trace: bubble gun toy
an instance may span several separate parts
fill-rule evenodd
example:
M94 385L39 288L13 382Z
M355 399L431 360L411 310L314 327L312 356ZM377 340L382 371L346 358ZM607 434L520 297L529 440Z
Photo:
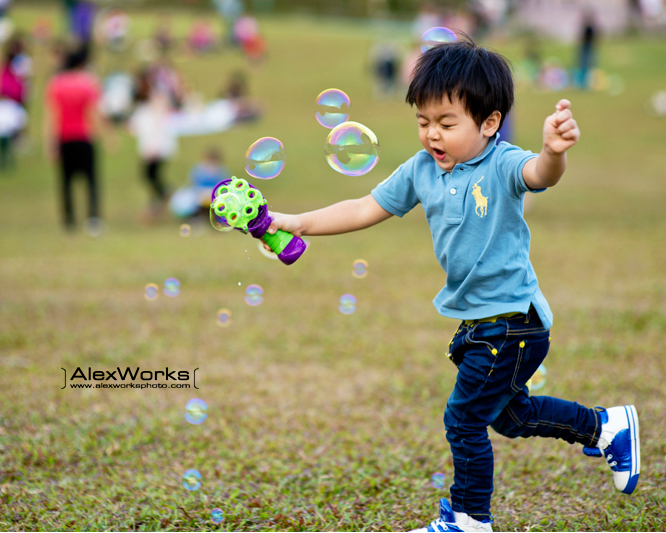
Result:
M279 229L273 234L266 233L273 219L268 213L267 201L258 189L243 179L233 177L224 180L217 184L213 190L210 211L211 224L217 231L229 231L235 229L247 234L249 232L253 237L261 240L269 246L283 264L289 265L293 263L302 255L306 248L305 242L301 238Z

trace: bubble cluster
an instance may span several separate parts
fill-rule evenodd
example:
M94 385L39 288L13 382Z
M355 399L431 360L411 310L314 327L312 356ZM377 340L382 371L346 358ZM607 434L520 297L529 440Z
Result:
M246 171L250 176L261 179L271 179L276 177L283 169L286 163L284 146L281 141L272 137L264 137L254 142L248 149L245 156L245 167Z
M217 325L221 327L228 327L231 323L231 318L232 314L230 310L225 308L217 311Z
M197 470L193 469L189 469L184 473L183 478L183 484L184 488L190 491L194 491L200 488L202 484L200 483L201 478L201 474Z
M245 301L248 305L252 306L256 306L260 305L263 301L263 289L260 285L252 284L246 288L245 293Z
M356 122L349 121L336 126L329 134L325 143L325 156L330 166L339 173L350 176L359 176L367 173L375 167L380 158L380 146L374 133L367 127Z
M175 297L179 295L180 291L180 281L176 278L168 278L164 283L164 294L169 297Z
M349 97L343 91L336 89L327 89L319 94L316 100L316 111L315 115L318 123L326 128L332 129L342 123L347 121L350 115L350 109L351 105Z
M257 241L259 251L261 252L263 256L268 258L271 259L276 260L278 259L278 255L272 252L265 249L261 240Z
M188 401L186 405L186 412L185 417L188 422L192 424L197 425L202 424L207 418L207 404L202 399L195 398Z
M356 278L362 279L368 275L368 262L362 259L356 259L353 263L352 275Z
M437 472L438 473L434 473L431 477L431 484L433 488L438 489L442 489L445 485L445 476L443 473Z
M159 286L153 283L148 283L145 287L144 292L144 296L147 300L152 301L157 299L159 295Z
M353 295L349 294L345 294L340 297L338 310L345 315L349 315L354 313L356 309L356 299Z
M545 365L541 364L536 371L532 377L528 382L528 388L531 392L539 390L543 388L546 384L546 377L547 371Z
M188 224L182 224L179 229L179 233L181 237L188 238L191 234L191 226Z
M223 512L220 508L216 508L211 511L211 521L216 524L222 523L223 519Z
M429 29L422 35L421 40L422 41L421 50L424 54L428 50L440 44L456 42L457 38L456 34L451 30L445 27L434 27Z

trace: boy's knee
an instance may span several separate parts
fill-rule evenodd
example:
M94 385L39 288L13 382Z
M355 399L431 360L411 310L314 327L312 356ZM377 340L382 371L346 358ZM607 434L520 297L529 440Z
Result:
M510 438L515 438L523 436L526 427L523 421L514 416L512 416L505 411L491 424L492 429L504 436Z

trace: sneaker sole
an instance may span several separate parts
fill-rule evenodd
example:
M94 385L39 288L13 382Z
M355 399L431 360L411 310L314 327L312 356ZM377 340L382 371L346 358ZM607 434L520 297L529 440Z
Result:
M632 494L634 491L637 485L640 473L640 448L639 423L637 413L635 408L632 404L624 407L629 426L631 442L631 451L632 465L629 478L626 487L621 491L626 494Z

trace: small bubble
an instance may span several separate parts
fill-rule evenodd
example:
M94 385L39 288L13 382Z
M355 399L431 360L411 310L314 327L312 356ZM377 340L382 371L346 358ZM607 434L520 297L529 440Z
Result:
M145 287L144 292L144 296L147 300L152 301L157 299L159 295L159 286L153 283L148 283Z
M431 476L431 484L433 488L437 489L441 489L444 487L445 483L445 476L443 473L437 472Z
M349 294L345 294L340 297L339 304L339 311L346 315L349 315L354 313L356 309L356 299L353 295Z
M200 488L202 484L200 483L201 478L201 474L197 470L193 469L188 469L183 476L183 487L190 491L194 491Z
M252 284L246 288L245 293L245 301L248 305L252 306L256 306L260 305L263 301L263 289L260 285Z
M223 512L220 508L216 508L211 511L211 521L216 524L222 523L223 519Z
M547 371L545 366L542 363L528 382L527 385L530 392L536 391L542 389L546 384L546 377Z
M186 412L185 417L188 422L192 424L197 425L202 424L207 418L207 405L202 399L195 398L188 401L186 405Z
M188 224L182 224L179 229L179 233L181 237L188 238L191 234L191 226Z
M232 314L230 310L225 308L218 310L217 315L217 325L221 327L228 327L231 322L231 318Z
M368 274L368 262L362 259L358 259L354 261L353 266L352 275L355 277L360 279L366 277Z
M238 282L238 286L241 286L241 282Z
M272 252L265 249L262 241L258 239L258 248L262 255L270 259L276 260L278 259L278 255Z
M180 281L176 278L168 278L164 283L164 294L169 297L175 297L179 295L180 291Z

